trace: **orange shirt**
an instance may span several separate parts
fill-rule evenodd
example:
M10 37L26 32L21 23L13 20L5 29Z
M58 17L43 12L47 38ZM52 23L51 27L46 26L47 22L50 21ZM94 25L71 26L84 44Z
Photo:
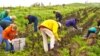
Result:
M2 35L3 33L3 38L6 39L10 39L11 40L15 38L17 31L15 30L12 31L12 26L8 26L3 32Z

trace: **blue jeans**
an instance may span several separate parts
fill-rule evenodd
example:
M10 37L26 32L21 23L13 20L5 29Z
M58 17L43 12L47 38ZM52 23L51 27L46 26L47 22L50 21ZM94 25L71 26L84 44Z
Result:
M3 43L4 41L6 45L5 50L8 51L10 50L10 43L7 41L9 40L3 39Z
M4 41L6 45L5 50L8 51L14 51L14 48L11 42L10 44L8 41L9 40L3 39L3 43Z

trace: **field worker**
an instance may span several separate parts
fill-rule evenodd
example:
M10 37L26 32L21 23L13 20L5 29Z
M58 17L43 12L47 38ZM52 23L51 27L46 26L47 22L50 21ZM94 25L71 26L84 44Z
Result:
M14 52L14 48L12 44L12 39L14 39L17 33L17 28L16 24L10 24L2 33L3 38L3 42L5 42L6 46L5 50L7 51L11 51Z
M79 20L75 18L71 18L67 20L66 21L66 26L69 27L71 26L75 28L76 29L78 29L77 25L76 25L78 21Z
M95 33L96 35L97 29L96 27L90 27L88 30L88 32L86 36L87 39L91 33Z
M97 28L98 28L97 32L100 37L100 19L97 19Z
M100 19L98 19L97 22L97 27L100 28Z
M14 21L16 18L16 16L8 16L4 18L0 21L1 28L2 27L4 29L12 23L14 23Z
M1 12L0 15L0 20L1 20L6 17L7 17L10 11L9 9L6 10Z
M27 19L29 22L28 23L30 26L33 22L34 24L34 32L37 32L38 20L39 19L35 16L31 15L28 15L24 18Z
M8 16L2 19L2 21L10 22L13 23L16 18L16 16L14 15L12 16Z
M58 22L54 20L48 19L50 20L46 20L42 23L41 24L39 27L39 29L41 32L43 39L44 51L47 52L49 48L47 38L48 35L50 38L50 49L52 50L54 47L55 41L60 40L60 39L57 32L59 27L61 27L61 23Z
M3 38L2 37L2 33L3 29L0 25L0 46L1 46Z
M53 12L55 15L57 21L60 22L61 22L62 18L62 14L61 13L57 11L53 11Z

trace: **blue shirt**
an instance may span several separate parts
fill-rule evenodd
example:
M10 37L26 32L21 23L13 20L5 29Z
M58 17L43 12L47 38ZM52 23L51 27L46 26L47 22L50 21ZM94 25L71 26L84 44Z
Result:
M67 27L72 26L76 26L76 22L75 18L72 18L66 21L66 25Z
M6 17L1 20L3 21L10 22L11 24L12 20L9 16Z

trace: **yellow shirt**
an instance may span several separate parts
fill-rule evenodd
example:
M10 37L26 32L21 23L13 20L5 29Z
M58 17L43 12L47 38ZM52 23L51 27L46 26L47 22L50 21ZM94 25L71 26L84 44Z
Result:
M58 28L58 23L54 20L50 19L45 21L39 26L43 26L51 30L55 36L57 40L61 40L60 39L58 36L58 32L57 34Z

